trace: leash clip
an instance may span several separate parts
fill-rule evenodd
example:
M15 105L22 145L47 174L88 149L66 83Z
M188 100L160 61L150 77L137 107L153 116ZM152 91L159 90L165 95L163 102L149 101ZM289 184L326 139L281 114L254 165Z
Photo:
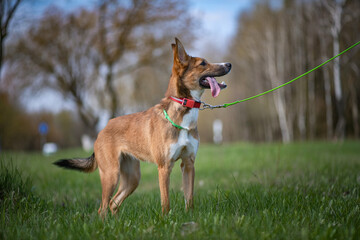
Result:
M208 104L202 101L200 102L204 105L203 106L202 108L199 108L199 110L211 109L212 110L216 108L226 108L225 104L221 105L214 105Z

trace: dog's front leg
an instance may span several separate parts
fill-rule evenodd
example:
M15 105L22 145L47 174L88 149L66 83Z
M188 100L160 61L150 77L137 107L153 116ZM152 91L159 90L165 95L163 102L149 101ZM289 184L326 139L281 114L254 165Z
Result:
M168 213L170 209L169 194L170 175L173 165L174 164L164 164L166 165L158 166L159 182L160 191L161 197L161 203L163 215Z
M182 160L181 166L182 174L183 192L184 190L185 204L186 210L193 208L193 196L194 182L195 172L194 165L195 157L190 157Z

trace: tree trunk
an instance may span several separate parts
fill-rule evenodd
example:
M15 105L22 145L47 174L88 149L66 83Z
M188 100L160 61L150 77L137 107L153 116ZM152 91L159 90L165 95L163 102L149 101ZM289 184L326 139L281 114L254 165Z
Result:
M338 58L334 59L333 76L334 74L333 82L334 80L335 95L336 103L338 118L336 126L335 135L336 139L341 140L343 140L345 136L345 128L346 120L345 122L344 104L342 92L340 66L340 60L341 59ZM333 45L334 55L340 54L339 53L339 40L338 36L335 36Z
M97 134L96 127L97 124L99 120L97 116L96 118L91 112L85 110L84 104L81 98L76 98L78 97L74 96L76 100L77 111L78 111L80 118L85 125L86 127L87 134L92 137L95 138Z
M316 134L315 132L316 130L316 113L315 94L315 83L314 74L310 74L308 77L308 117L309 125L308 123L309 131L309 139L313 140Z
M333 116L332 105L331 90L331 86L329 73L327 68L323 66L324 84L325 97L326 113L326 119L327 139L332 139L333 135Z
M345 127L346 123L345 116L345 108L344 103L341 83L340 60L339 58L335 58L333 66L333 76L335 95L337 111L338 118L335 131L335 135L336 139L342 141L345 137ZM332 15L334 22L331 31L333 39L333 54L336 55L340 53L340 39L339 39L341 28L342 5L342 1L335 3L335 8Z
M0 83L1 81L2 65L3 61L3 38L1 35L0 40Z
M281 43L275 42L274 32L270 30L266 31L267 43L267 69L270 80L272 87L278 86L281 81L279 81L280 78L277 72L277 65L276 63L279 58L276 57L275 50L276 44L280 44L279 48L284 47ZM279 125L281 132L283 142L286 143L290 142L292 140L292 136L289 128L286 114L285 103L284 89L280 89L278 92L273 94L275 106L277 113L279 121ZM282 54L282 51L279 51L278 54ZM282 62L278 64L283 64Z
M354 136L355 138L359 138L360 136L360 127L359 110L359 106L357 101L358 99L358 95L356 87L350 87L350 95L351 107L353 122ZM352 82L351 86L356 86L356 82L359 77L360 70L358 66L356 64L352 64L352 68L354 71L355 75L351 78L353 83Z
M306 51L306 39L303 28L304 24L303 13L304 15L304 9L301 5L301 8L296 12L294 22L294 26L287 31L291 32L293 37L291 41L294 43L292 48L293 48L295 52L294 56L295 68L295 74L299 75L304 72L305 66L305 56L304 52ZM296 91L297 103L295 106L297 106L296 110L297 112L296 117L297 115L297 124L299 133L299 137L302 141L306 140L306 131L307 127L306 122L306 106L307 108L306 101L306 81L302 81L297 83L298 91Z
M357 94L355 88L350 88L351 96L352 105L351 103L352 113L353 122L354 136L355 138L359 138L359 134L360 130L359 123L360 122L359 117L359 113L358 109L359 109L357 102Z
M114 65L110 64L108 66L108 71L106 75L106 89L110 96L110 114L111 118L115 118L117 114L118 106L118 101L117 92L114 86L113 85L113 66Z
M283 97L284 94L282 93L283 94L279 93L284 90L279 90L279 92L273 95L274 97L275 106L278 114L279 123L282 136L282 141L285 143L287 143L291 141L290 133L289 128L287 122L285 107Z
M298 102L299 100L298 107L298 115L297 124L298 122L299 135L301 140L305 140L306 138L306 104L305 99L306 99L304 95L305 91L305 82L300 82L298 85L300 90L298 94Z
M324 82L325 106L326 128L326 136L329 141L333 138L333 115L332 104L331 85L329 71L328 67L327 66L323 67L322 66L323 78ZM326 53L326 48L327 44L326 41L324 41L320 43L321 58L322 57L324 61L328 59L328 57Z
M8 29L10 25L10 23L14 16L15 12L17 9L22 0L10 1L5 1L1 0L0 3L0 81L1 79L1 73L3 61L3 54L4 50L5 38L7 37Z

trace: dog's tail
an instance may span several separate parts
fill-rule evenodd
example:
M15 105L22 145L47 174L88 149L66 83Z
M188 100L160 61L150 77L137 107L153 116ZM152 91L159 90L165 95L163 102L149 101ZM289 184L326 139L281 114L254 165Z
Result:
M86 172L92 172L96 170L97 168L97 163L95 159L95 154L93 153L90 157L86 158L63 159L62 159L52 163L60 167Z

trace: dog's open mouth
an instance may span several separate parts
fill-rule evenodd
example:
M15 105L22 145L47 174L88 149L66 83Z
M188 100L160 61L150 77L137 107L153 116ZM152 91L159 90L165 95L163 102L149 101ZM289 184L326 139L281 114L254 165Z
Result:
M213 97L217 97L222 89L226 88L227 86L224 81L222 83L218 83L215 78L216 77L206 76L208 77L201 78L199 82L200 86L201 86L204 88L210 88Z

